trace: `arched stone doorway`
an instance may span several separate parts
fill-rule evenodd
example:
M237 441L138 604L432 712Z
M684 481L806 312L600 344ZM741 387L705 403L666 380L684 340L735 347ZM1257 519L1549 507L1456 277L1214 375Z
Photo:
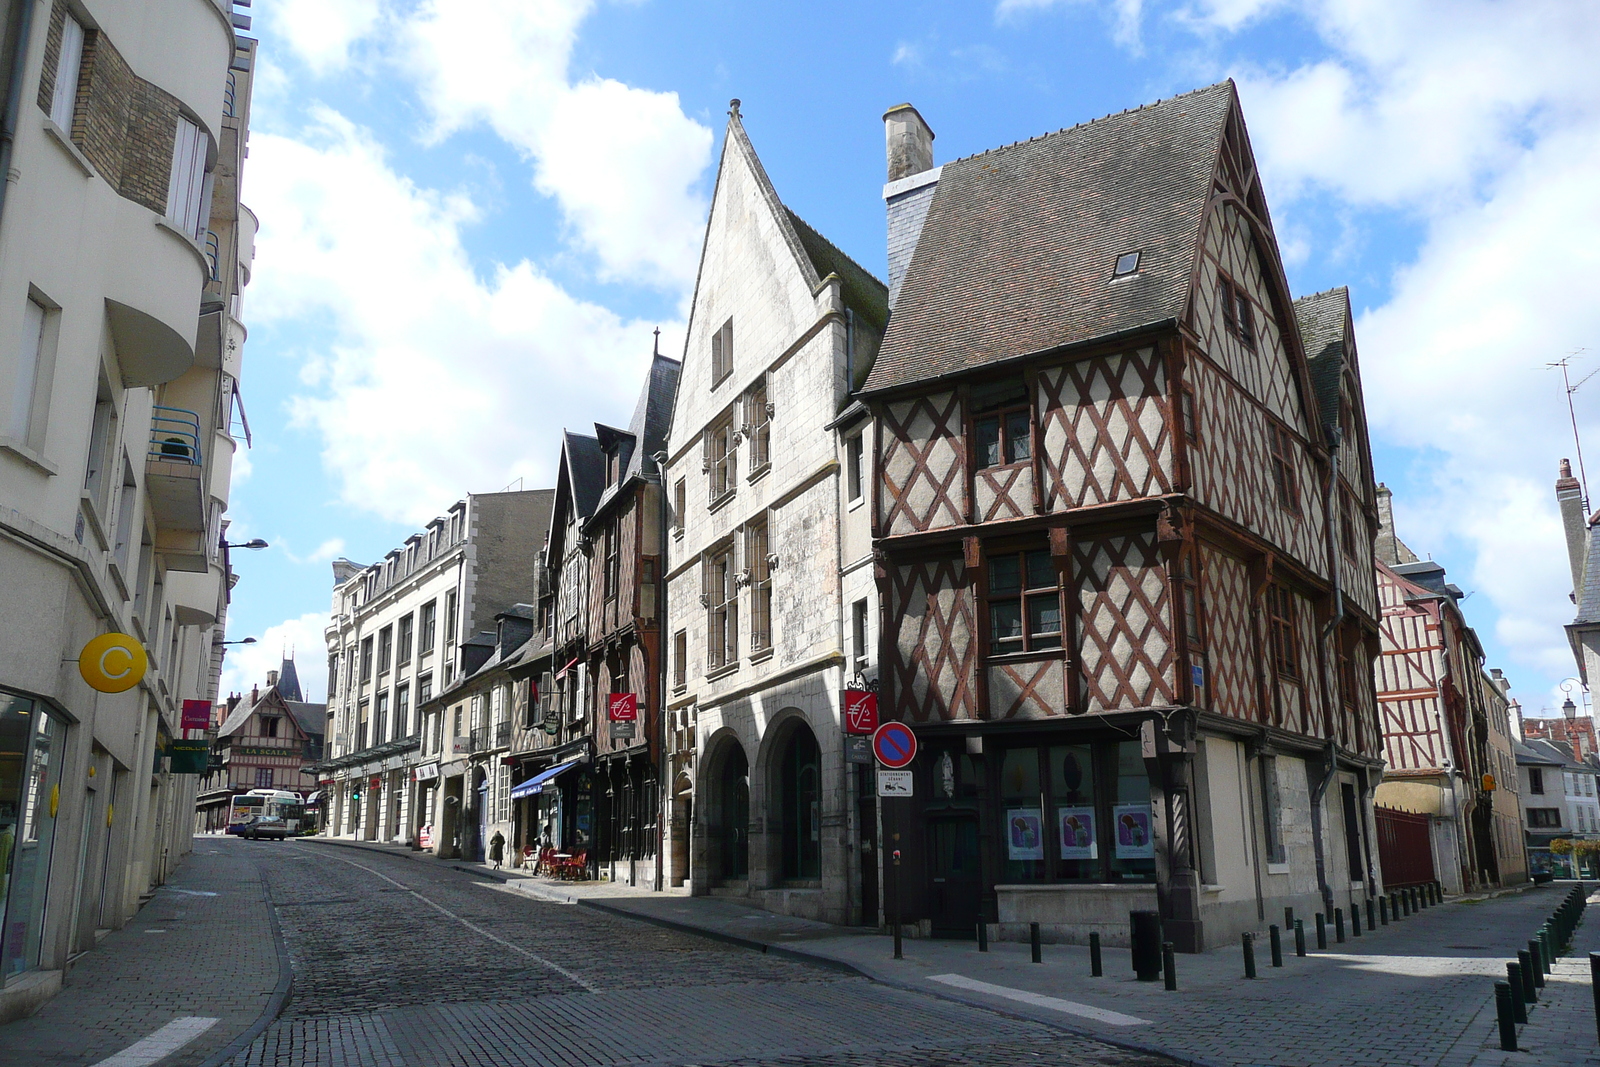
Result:
M819 745L811 729L803 721L795 721L784 739L771 784L781 824L780 860L779 875L786 881L819 879L821 871L821 790Z
M712 794L707 808L708 866L713 884L744 883L749 876L750 785L748 760L742 746L730 737L719 748L711 773Z
M693 822L693 784L688 774L680 774L674 783L670 811L670 828L671 848L669 874L669 884L674 887L682 887L690 876L691 837Z

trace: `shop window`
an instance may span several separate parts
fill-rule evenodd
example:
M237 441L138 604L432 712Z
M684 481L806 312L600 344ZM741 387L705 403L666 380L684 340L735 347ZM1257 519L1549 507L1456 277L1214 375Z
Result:
M1002 761L1000 791L1004 821L1005 857L1002 866L1002 882L1038 881L1045 878L1045 851L1043 817L1043 796L1040 785L1038 748L1028 747L1007 750Z
M974 445L974 466L979 469L1024 462L1031 456L1031 416L1026 383L1019 379L1010 379L1003 382L975 387L972 394Z
M1111 808L1113 848L1110 864L1111 880L1154 881L1155 875L1152 810L1148 775L1143 761L1141 743L1137 740L1117 742L1115 751L1116 793Z
M1100 878L1101 856L1097 831L1099 826L1092 746L1087 745L1053 746L1048 753L1053 801L1052 826L1056 836L1058 851L1056 874L1061 880L1096 881Z
M993 554L989 559L988 602L992 655L1060 649L1062 641L1062 618L1058 572L1048 551L1040 549Z
M0 860L0 910L5 917L0 929L0 983L26 970L37 967L56 820L50 798L59 785L64 728L39 702L0 692L0 842L8 846L9 860Z

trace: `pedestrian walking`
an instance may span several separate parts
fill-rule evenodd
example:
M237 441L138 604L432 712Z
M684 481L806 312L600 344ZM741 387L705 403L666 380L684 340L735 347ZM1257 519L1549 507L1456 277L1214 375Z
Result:
M494 869L501 869L505 842L504 836L498 829L490 840L490 859Z

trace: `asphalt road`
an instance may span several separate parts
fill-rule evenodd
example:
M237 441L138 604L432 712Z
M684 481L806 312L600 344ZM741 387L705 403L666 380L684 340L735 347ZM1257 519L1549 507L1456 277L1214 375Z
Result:
M539 901L461 872L383 853L304 843L258 846L295 973L293 997L282 1015L234 1063L251 1067L494 1065L722 1064L739 1065L911 1065L1155 1067L1170 1061L1123 1050L1029 1021L577 907Z

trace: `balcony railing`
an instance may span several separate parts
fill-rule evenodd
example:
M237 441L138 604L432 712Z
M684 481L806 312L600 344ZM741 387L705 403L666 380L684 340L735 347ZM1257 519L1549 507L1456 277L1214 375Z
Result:
M218 236L212 231L208 229L203 232L204 257L208 265L208 281L217 281L220 261L220 242Z
M148 453L148 459L162 462L201 464L202 458L200 443L200 422L197 414L187 410L157 405L153 410Z
M488 747L489 729L485 727L477 727L470 730L470 752L477 753L485 751Z
M511 724L508 720L497 724L494 731L495 741L495 747L503 747L508 745L510 740Z
M236 78L234 72L229 71L224 92L224 117L229 118L236 117Z

